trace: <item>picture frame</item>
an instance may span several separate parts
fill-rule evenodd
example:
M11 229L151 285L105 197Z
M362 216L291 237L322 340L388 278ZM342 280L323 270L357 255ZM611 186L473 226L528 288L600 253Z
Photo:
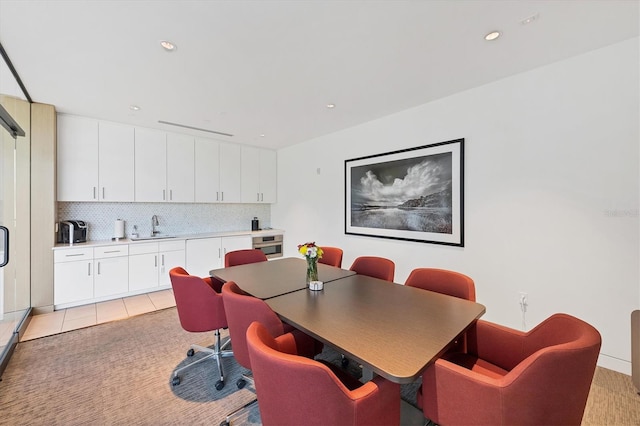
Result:
M345 160L345 234L402 240L464 247L464 138Z

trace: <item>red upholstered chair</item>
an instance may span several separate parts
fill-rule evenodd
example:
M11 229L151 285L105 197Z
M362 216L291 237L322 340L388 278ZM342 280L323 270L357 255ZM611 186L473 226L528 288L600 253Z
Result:
M405 283L405 285L452 296L475 302L476 298L474 281L469 277L463 274L453 271L441 269L429 268L416 268L410 274ZM466 338L463 334L462 338L456 339L451 350L463 352L466 350ZM418 391L418 400L421 400L420 389Z
M372 277L382 279L393 283L395 267L394 262L386 258L370 256L362 256L355 259L350 269L358 274L365 275Z
M233 356L233 351L224 349L230 342L229 338L221 345L220 329L227 328L227 321L222 296L215 288L215 284L208 278L202 278L190 275L182 267L174 267L169 273L175 299L177 311L182 328L190 332L197 332L214 331L215 337L214 349L193 344L187 352L187 356L193 356L196 350L210 354L186 366L175 370L172 383L176 387L180 382L179 373L185 369L211 358L216 360L220 375L220 379L215 385L218 390L224 388L224 377L221 358Z
M424 289L476 302L475 286L474 282L471 278L463 274L453 271L441 269L429 268L416 268L410 274L405 283L405 285Z
M225 254L225 267L229 267L233 266L260 262L268 260L265 254L262 250L256 249L245 249L241 250L237 250L229 252Z
M339 248L333 247L328 247L322 246L323 255L318 261L321 263L340 268L342 264L343 250Z
M228 322L229 332L232 340L235 359L244 368L252 371L246 340L246 331L252 322L257 321L264 325L273 336L278 336L291 332L296 344L297 352L302 355L312 357L320 353L323 347L322 343L287 324L283 323L272 309L262 300L249 295L240 289L235 282L229 281L222 286L222 295ZM236 383L239 389L246 385L247 380L252 381L252 377L246 373ZM229 424L230 418L247 407L245 406L227 416L226 423Z
M529 332L523 332L480 320L476 324L475 333L469 333L468 353L447 353L423 372L423 414L436 424L493 425L580 425L592 381L601 344L601 337L598 331L590 325L574 317L564 314L554 314Z
M400 421L400 386L386 380L379 376L363 384L335 368L331 368L326 364L297 355L293 336L289 333L274 338L263 324L253 322L247 331L247 340L258 398L262 424L266 426L333 425L398 425Z

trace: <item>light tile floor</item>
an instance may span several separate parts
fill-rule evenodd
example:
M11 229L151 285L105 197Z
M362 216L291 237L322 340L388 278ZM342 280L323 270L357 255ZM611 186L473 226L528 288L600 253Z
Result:
M25 341L99 324L123 319L142 314L175 306L175 300L171 289L91 304L60 310L49 313L33 316L21 340Z

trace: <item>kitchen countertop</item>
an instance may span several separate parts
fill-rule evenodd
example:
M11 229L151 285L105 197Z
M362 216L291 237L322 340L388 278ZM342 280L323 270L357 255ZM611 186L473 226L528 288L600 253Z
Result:
M140 240L132 240L128 238L122 238L117 241L113 240L104 240L88 241L84 243L75 243L72 245L59 243L54 246L52 250L74 248L84 248L124 244L134 244L154 242L161 242L208 238L226 237L247 235L253 237L258 237L284 234L284 230L280 229L268 229L257 231L230 231L180 235L168 234L166 235L172 235L166 238L157 237L152 239Z

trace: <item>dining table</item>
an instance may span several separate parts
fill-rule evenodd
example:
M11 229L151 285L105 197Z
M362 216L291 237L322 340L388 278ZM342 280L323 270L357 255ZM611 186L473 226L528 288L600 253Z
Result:
M325 287L317 292L306 287L306 262L296 257L213 270L210 275L225 281L233 281L242 289L253 296L262 298L282 320L301 330L390 381L401 384L411 383L417 379L428 365L444 353L459 335L463 333L486 312L482 304L422 289L394 283L326 265L319 264L319 276Z

